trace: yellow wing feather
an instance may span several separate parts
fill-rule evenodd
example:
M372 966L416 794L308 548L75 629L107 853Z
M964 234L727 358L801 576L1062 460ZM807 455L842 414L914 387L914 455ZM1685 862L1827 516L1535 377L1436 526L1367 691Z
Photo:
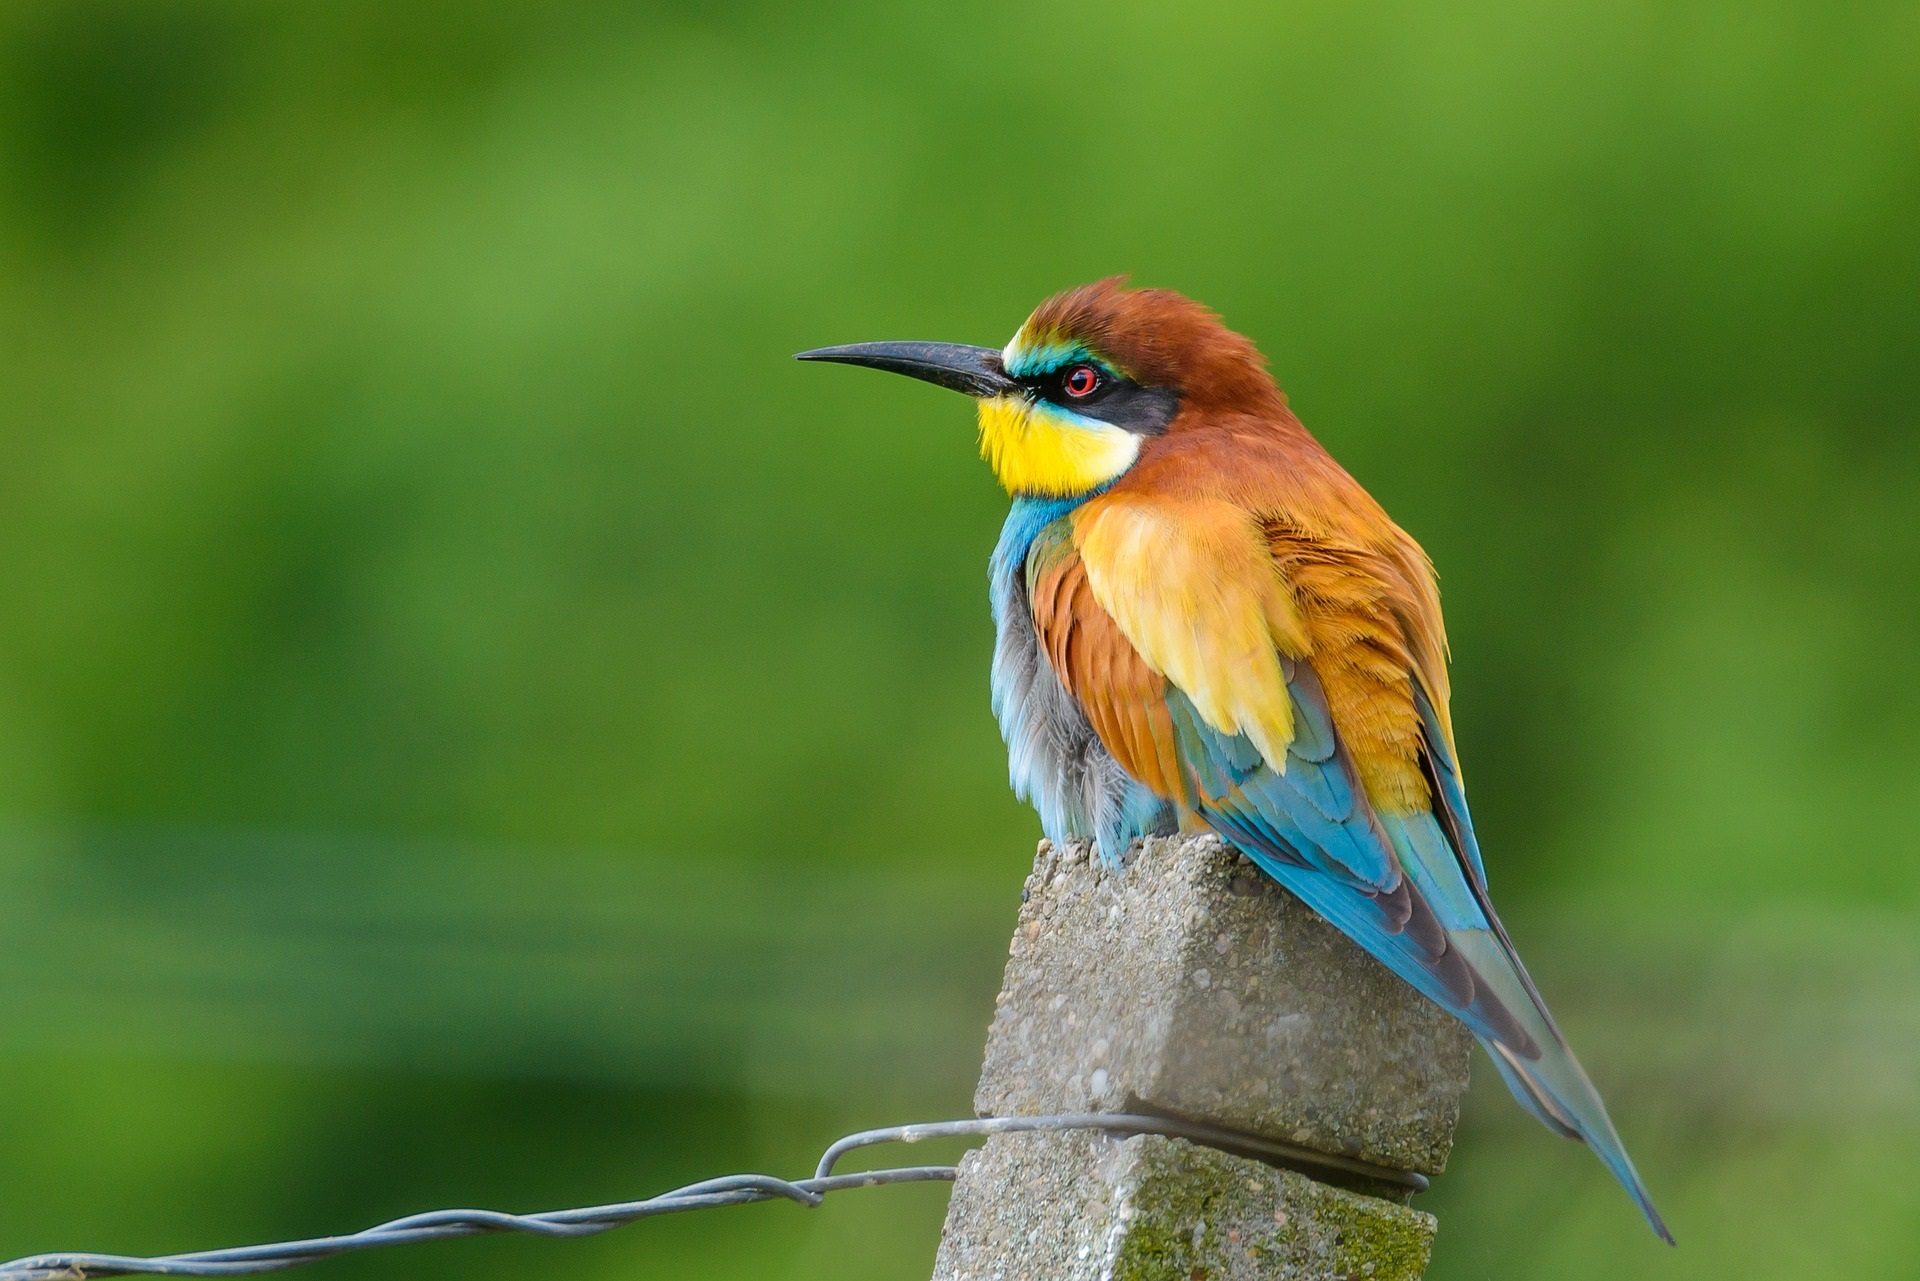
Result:
M1278 655L1301 656L1308 651L1307 633L1257 522L1246 511L1219 499L1148 499L1111 492L1083 504L1071 517L1074 538L1092 594L1149 666L1184 692L1207 724L1225 734L1245 734L1272 768L1282 772L1293 735L1292 705Z

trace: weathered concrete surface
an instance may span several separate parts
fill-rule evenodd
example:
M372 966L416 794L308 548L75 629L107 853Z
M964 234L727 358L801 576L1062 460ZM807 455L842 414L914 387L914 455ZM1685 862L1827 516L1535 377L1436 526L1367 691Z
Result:
M1433 1217L1392 1203L1320 1184L1302 1175L1178 1140L1149 1135L1120 1140L1087 1131L997 1135L963 1159L936 1261L933 1281L1365 1281L1414 1281L1424 1273L1435 1230Z
M1215 837L1199 836L1147 841L1123 873L1107 872L1083 845L1040 848L1015 935L975 1101L982 1116L1144 1110L1177 1115L1400 1169L1437 1173L1444 1169L1467 1077L1471 1039L1463 1029Z

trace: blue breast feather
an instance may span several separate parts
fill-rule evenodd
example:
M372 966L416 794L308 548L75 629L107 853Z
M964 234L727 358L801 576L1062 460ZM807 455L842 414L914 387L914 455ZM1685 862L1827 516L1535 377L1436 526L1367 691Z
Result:
M1015 794L1033 805L1050 840L1091 837L1105 862L1118 867L1130 842L1147 835L1170 833L1175 828L1171 806L1129 776L1100 742L1082 709L1063 687L1040 649L1027 592L1025 563L1036 538L1053 522L1062 520L1091 494L1070 499L1015 499L990 562L990 600L997 635L991 672L991 705L1008 748L1010 781Z

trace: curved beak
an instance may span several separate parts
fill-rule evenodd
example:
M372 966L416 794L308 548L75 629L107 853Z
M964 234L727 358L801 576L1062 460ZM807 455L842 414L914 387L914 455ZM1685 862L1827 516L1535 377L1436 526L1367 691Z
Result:
M897 341L864 343L819 348L797 354L796 359L860 365L906 375L982 399L1019 392L1020 385L1005 375L1000 351L990 348L938 342Z

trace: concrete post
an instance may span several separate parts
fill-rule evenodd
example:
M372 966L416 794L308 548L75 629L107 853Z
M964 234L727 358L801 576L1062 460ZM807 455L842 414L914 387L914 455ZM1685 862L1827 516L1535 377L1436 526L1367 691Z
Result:
M1041 848L1027 886L974 1102L981 1116L1124 1111L1174 1116L1396 1171L1441 1172L1450 1149L1472 1041L1463 1030L1214 837L1147 841L1122 874L1107 872L1083 845ZM1120 1138L1084 1131L997 1135L963 1158L935 1268L935 1281L1209 1281L1326 1278L1414 1281L1425 1269L1435 1227L1433 1217L1402 1205L1404 1187L1304 1166L1298 1172L1170 1137Z

